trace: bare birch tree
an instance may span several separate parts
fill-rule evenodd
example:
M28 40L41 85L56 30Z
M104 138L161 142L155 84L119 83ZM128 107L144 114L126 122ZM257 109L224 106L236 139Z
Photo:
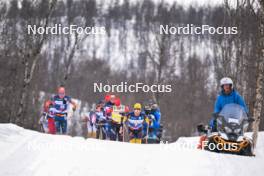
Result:
M18 110L16 115L15 120L18 124L23 125L24 123L24 117L23 117L25 109L25 105L26 97L28 93L28 88L32 79L33 78L35 69L40 57L39 56L43 47L44 43L46 42L47 36L48 35L44 34L36 37L40 37L39 40L33 49L29 50L21 50L22 56L22 62L24 66L24 73L23 86L21 90L21 94L19 104ZM44 29L49 24L49 20L56 4L57 0L51 0L49 3L49 9L45 19L44 20Z

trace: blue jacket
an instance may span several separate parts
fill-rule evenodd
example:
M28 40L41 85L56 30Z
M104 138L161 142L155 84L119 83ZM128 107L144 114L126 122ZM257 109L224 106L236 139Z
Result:
M235 90L233 90L229 95L225 94L222 90L219 96L217 98L216 103L215 101L214 113L219 113L226 104L231 104L233 103L241 105L244 109L247 114L249 111L246 105L244 100L239 93Z
M154 115L155 119L152 123L152 125L151 126L156 129L158 129L160 126L160 122L161 114L159 109L154 109L156 110L152 110L150 114Z

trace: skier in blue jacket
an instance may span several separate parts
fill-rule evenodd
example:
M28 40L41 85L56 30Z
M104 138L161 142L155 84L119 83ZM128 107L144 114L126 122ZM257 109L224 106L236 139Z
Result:
M156 133L160 126L160 124L161 114L160 109L159 109L157 104L151 100L150 102L149 100L149 103L145 105L144 110L145 114L150 117L151 121L151 124L150 126L153 130L154 128L154 133Z
M53 105L57 112L56 113L54 116L55 120L56 130L58 134L63 133L61 134L66 134L67 132L67 115L69 103L73 105L73 111L75 111L77 106L77 104L73 101L72 101L71 97L70 97L65 94L65 90L64 86L60 86L59 88L58 86L58 94L54 96L53 96L51 100Z
M228 77L225 77L220 80L220 84L222 89L215 103L214 110L214 114L216 114L220 113L220 112L226 104L232 104L232 103L241 105L244 109L247 114L248 114L249 111L242 96L233 88L233 83L232 79ZM215 118L211 118L210 123L211 124L209 124L212 129L212 131L216 131L216 120Z

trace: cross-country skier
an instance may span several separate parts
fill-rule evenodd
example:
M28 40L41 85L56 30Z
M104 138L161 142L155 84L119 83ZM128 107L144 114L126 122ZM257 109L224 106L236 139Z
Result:
M247 114L248 114L249 111L242 96L234 89L233 83L232 79L228 77L225 77L220 80L221 91L215 103L214 110L214 116L215 116L219 113L226 104L231 104L233 103L241 105L244 109ZM211 118L209 125L214 133L216 130L217 132L216 121L215 117L212 117L214 118Z
M50 100L48 100L44 102L43 111L39 120L39 124L41 125L41 131L46 132L44 133L49 133L49 130L48 125L49 127L48 123L49 125L48 120L48 116L47 118L48 114L49 108L52 103Z
M73 111L75 111L77 106L75 102L73 101L72 101L71 97L67 96L65 93L65 89L63 86L59 86L61 87L58 87L57 93L58 94L53 97L52 96L52 100L54 107L57 111L55 115L55 122L57 134L58 133L66 134L67 130L67 113L69 104L72 104L73 106Z
M120 98L118 98L116 97L115 101L115 105L111 108L113 108L112 114L111 112L110 123L110 128L111 126L110 133L110 140L114 140L123 141L123 123L126 119L125 114L126 116L127 110L128 110L126 106L121 104Z
M43 128L45 133L54 134L56 133L56 129L55 124L54 116L56 112L56 110L53 105L52 101L48 100L46 101L45 101L42 115L40 121L41 124Z
M98 107L96 104L96 109L95 111L93 111L91 111L84 115L83 120L84 118L84 120L87 124L87 138L96 138L96 113L94 112L97 110L97 106Z
M48 125L49 133L52 134L56 134L55 120L54 119L55 115L57 111L54 107L52 103L52 102L49 103L48 116L47 114L48 121Z
M103 109L102 104L98 103L96 106L96 110L95 110L94 114L91 114L94 116L95 114L95 119L96 134L96 138L99 139L106 139L108 135L108 126L107 117L106 117L104 112ZM94 118L94 117L91 117L93 118Z
M104 111L104 115L106 118L106 122L105 127L107 132L107 136L110 136L111 134L111 115L113 110L113 106L115 105L116 96L112 94L107 94L105 97L105 101L103 111Z
M158 142L160 139L161 135L160 124L161 114L157 104L155 102L151 101L149 101L144 107L144 111L150 121L149 127L147 130L147 124L144 125L144 135L145 137L148 129L148 139L154 140Z
M134 111L128 114L126 124L128 128L129 136L130 139L129 140L130 143L140 143L142 142L143 132L143 126L144 122L148 122L148 121L145 114L142 111L141 113L142 107L140 103L136 103L135 105L134 103Z

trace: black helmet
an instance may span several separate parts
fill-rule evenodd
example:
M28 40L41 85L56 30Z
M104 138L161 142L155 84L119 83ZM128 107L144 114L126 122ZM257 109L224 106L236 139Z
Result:
M103 106L104 105L104 101L101 100L97 102L96 105L96 106L100 106L98 105Z
M156 102L154 100L150 99L148 102L148 104L152 110L154 110L158 108L158 106Z

